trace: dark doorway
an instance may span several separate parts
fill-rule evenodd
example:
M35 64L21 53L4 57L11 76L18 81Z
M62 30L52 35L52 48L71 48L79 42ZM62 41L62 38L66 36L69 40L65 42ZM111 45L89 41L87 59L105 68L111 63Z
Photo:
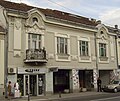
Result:
M58 70L58 72L54 72L53 74L53 78L54 88L53 86L54 90L54 93L63 92L64 92L65 89L68 89L69 91L69 70Z
M86 88L87 90L91 90L91 88L95 88L93 86L93 70L80 70L79 73L79 77L80 87L82 88Z

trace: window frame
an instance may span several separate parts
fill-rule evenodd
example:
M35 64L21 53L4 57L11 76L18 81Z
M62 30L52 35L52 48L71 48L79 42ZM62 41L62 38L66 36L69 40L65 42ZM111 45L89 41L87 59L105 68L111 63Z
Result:
M80 52L80 56L89 56L89 46L88 41L80 40L79 41L79 46Z
M55 33L55 57L56 61L71 61L70 52L70 35L61 33ZM58 45L57 42L58 42L57 38L59 38L59 37L64 39L65 40L66 38L67 42L66 41L67 45L64 44L64 52L62 53L59 52L61 51L58 51L57 47L58 49ZM67 49L65 53L65 46ZM59 45L59 47L60 47L60 46Z
M91 47L90 43L91 43L90 37L86 37L78 36L78 54L79 58L78 56L79 62L91 62L91 48L89 47ZM88 46L88 53L84 53L87 55L82 55L81 52L80 45L80 41L83 42L87 42ZM87 50L87 47L86 48Z
M67 40L69 40L67 38L59 37L57 37L57 54L62 54L67 55L68 53L68 44Z
M99 60L99 63L109 63L109 49L108 49L108 45L110 44L108 42L107 40L103 40L101 39L97 41L97 50L98 50L97 55L98 55L98 60ZM100 55L100 52L101 50L100 50L100 46L99 46L101 44L107 45L105 46L106 48L104 51L106 51L106 53L103 56ZM104 47L104 46L103 47ZM104 49L104 48L103 48Z
M29 33L28 34L28 49L41 49L42 47L42 35L41 34ZM36 38L33 37L36 36ZM35 46L32 45L34 44ZM33 43L35 42L35 44Z
M99 56L102 57L107 57L107 47L106 43L99 43Z

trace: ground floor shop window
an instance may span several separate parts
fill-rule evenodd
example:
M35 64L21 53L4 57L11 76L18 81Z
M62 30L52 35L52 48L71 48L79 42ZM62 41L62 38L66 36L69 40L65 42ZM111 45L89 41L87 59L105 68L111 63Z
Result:
M31 96L35 96L44 94L45 90L45 85L44 87L45 83L44 85L45 81L44 83L45 79L45 75L43 74L33 74L35 75L31 74L32 75L28 74L30 75L22 74L18 74L17 79L18 79L19 87L20 91L22 96L27 96L29 93Z
M23 79L23 75L18 75L18 79L19 89L22 97L24 95L24 91L23 90L24 86Z
M79 85L80 83L80 88L86 88L86 90L92 90L90 89L94 88L93 83L93 70L79 70L79 83L80 81Z
M67 70L58 70L58 72L54 72L53 74L54 86L54 93L63 92L64 92L65 89L69 89L69 71Z

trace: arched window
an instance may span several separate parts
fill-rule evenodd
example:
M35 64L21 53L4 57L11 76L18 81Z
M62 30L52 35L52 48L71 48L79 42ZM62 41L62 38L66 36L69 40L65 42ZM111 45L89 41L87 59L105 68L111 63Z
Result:
M33 17L32 21L33 19L33 24L35 21L38 22L38 19L35 17Z
M104 32L102 31L99 33L104 34Z

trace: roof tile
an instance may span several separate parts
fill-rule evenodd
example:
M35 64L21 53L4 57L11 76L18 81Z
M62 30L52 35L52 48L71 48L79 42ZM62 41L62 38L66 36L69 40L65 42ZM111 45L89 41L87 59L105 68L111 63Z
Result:
M39 8L27 5L28 4L20 3L15 3L8 1L0 0L0 5L6 8L11 9L22 11L26 12L34 8L36 8L40 10L45 16L48 16L60 19L71 21L77 23L79 23L92 26L96 26L97 24L97 23L90 20L89 19L89 18L84 17L68 13L56 10L46 9Z

